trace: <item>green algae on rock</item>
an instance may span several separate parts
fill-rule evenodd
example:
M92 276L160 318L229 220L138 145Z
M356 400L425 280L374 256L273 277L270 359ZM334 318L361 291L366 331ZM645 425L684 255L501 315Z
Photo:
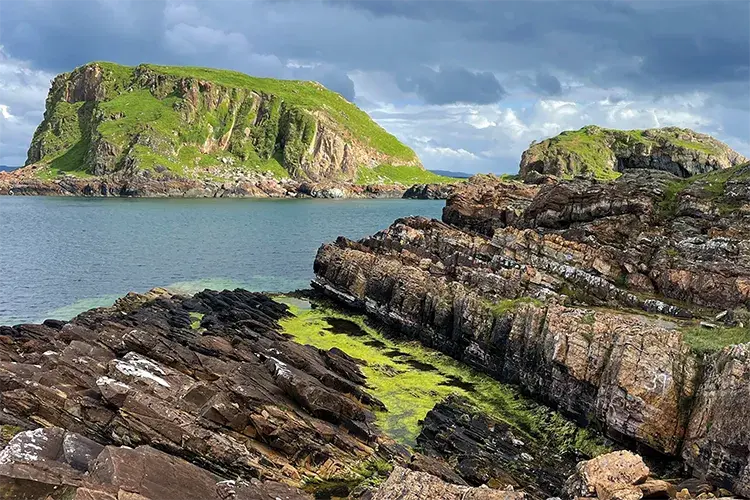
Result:
M609 451L608 446L592 432L580 428L560 415L523 397L515 388L500 383L439 352L422 346L417 342L407 342L391 339L367 323L364 316L345 314L322 303L316 303L314 308L292 297L281 296L276 299L288 305L293 316L280 320L281 329L299 342L325 350L336 348L355 358L363 360L362 371L372 394L385 404L387 411L375 412L378 425L389 435L401 443L413 446L420 431L422 421L430 410L450 395L462 396L480 411L511 426L524 441L533 442L536 448L546 449L554 453L593 456ZM338 331L329 322L332 317L355 323L365 334L357 336Z
M587 126L577 131L566 131L556 136L531 145L523 154L520 165L520 176L524 178L538 174L552 175L565 178L583 175L602 180L616 179L625 169L642 169L647 168L667 171L681 177L685 177L731 167L748 160L744 157L713 137L690 130L674 127L640 130L619 130L607 129L596 126Z
M354 181L365 170L382 165L411 167L423 174L424 182L439 182L441 178L424 170L414 152L378 125L364 112L338 94L315 82L278 80L252 77L238 72L214 69L149 65L130 67L95 61L58 76L53 81L47 100L44 118L33 137L26 164L43 166L36 171L37 176L47 179L63 174L78 176L147 172L150 177L180 178L231 179L239 175L269 175L273 178L291 177L298 180Z

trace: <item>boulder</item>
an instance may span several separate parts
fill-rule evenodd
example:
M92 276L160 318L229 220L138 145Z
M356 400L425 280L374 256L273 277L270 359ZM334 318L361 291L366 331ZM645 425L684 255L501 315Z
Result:
M423 472L416 472L400 467L395 467L389 477L379 488L371 500L520 500L526 497L524 493L507 490L495 490L485 487L475 488L447 483L436 477Z
M646 481L650 472L640 456L627 451L621 451L602 455L591 460L579 463L575 472L567 481L565 485L565 493L568 498L589 497L595 497L602 500L621 499L640 499L645 495L638 486Z

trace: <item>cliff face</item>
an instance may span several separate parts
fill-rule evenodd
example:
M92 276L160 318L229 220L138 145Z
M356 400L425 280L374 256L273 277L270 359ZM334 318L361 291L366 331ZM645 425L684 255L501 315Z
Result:
M652 169L665 171L681 177L685 177L731 167L747 161L744 157L716 139L690 130L673 127L654 129L625 131L604 129L596 126L588 126L576 131L564 132L557 136L534 144L523 153L520 166L521 178L542 174L567 178L577 175L584 175L601 179L613 179L627 169Z
M34 135L28 154L27 165L42 164L39 176L50 179L64 173L81 177L117 174L131 178L159 179L222 180L263 176L314 181L355 181L360 171L385 164L415 168L429 177L412 151L372 121L366 114L337 94L314 82L289 81L255 78L229 71L144 65L133 68L107 63L92 63L55 78L48 96L44 118Z
M750 165L743 165L682 180L666 172L637 170L605 183L582 179L537 186L486 178L463 185L448 201L441 222L419 218L398 219L389 229L357 242L344 239L322 246L315 260L316 284L335 298L367 311L405 336L415 338L502 380L519 384L525 391L585 424L594 425L624 444L638 444L667 455L681 457L694 474L745 495L750 491L750 430L738 413L749 406L747 346L733 346L750 340L748 312L750 305Z

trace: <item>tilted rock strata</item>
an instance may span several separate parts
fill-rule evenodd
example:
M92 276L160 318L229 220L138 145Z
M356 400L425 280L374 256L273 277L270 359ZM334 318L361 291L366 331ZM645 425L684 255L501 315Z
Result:
M502 315L496 314L480 290L501 292L522 286L521 269L499 276L458 266L455 270L422 256L406 254L404 263L397 252L381 255L347 242L322 247L316 258L317 283L335 297L362 308L398 330L506 382L516 383L532 395L559 408L583 424L598 422L610 435L640 440L665 453L677 453L687 418L680 410L694 392L695 362L672 324L639 316L552 305L542 307L532 304L520 304L517 309ZM469 254L453 258L472 260ZM388 238L382 245L393 244Z
M538 191L540 187L516 182L504 182L492 176L473 176L466 184L455 190L444 210L442 218L444 222L464 229L491 236L496 228L510 226L516 223Z
M580 180L543 186L523 197L524 187L515 184L475 186L469 183L450 198L443 217L456 226L420 218L400 219L386 230L355 243L345 239L320 247L315 264L318 286L336 298L365 310L400 332L466 362L502 380L519 384L524 390L585 423L594 422L610 435L626 443L633 440L668 455L682 455L695 474L742 493L748 486L748 435L743 422L722 413L723 404L745 409L750 401L747 390L733 390L737 374L747 370L738 346L701 361L686 344L683 329L698 322L683 323L682 318L714 319L715 314L729 325L742 325L742 309L750 304L747 283L750 278L750 211L746 193L750 185L750 166L741 166L682 181L667 173L650 171L632 172L609 184Z
M18 434L5 449L0 450L0 496L7 500L116 500L120 499L155 500L311 500L312 496L288 485L272 481L223 479L197 466L146 445L133 448L109 445L105 447L78 434L54 427L36 429Z
M379 454L387 460L403 451L376 429L370 409L383 407L363 390L364 379L356 362L338 350L322 351L292 342L277 332L277 320L286 314L286 307L258 294L238 290L219 292L204 291L191 298L172 296L160 290L146 296L131 294L120 300L111 308L91 310L66 324L51 321L43 325L0 326L0 394L3 410L0 422L29 430L41 426L58 426L104 445L137 447L147 445L190 462L226 479L257 477L298 486L304 475L325 480L351 474L354 466Z
M6 448L0 450L0 494L4 500L299 500L312 500L313 496L287 484L254 478L244 479L224 479L186 461L145 445L134 448L110 445L103 446L78 434L54 427L36 429L18 434ZM396 466L386 481L374 492L373 500L469 500L519 500L527 497L522 493L454 485L426 473L413 471Z
M511 428L510 424L493 418L474 408L465 400L456 396L451 396L430 410L424 420L422 430L417 439L419 449L430 458L437 458L453 465L461 481L457 484L482 485L508 485L525 492L532 498L549 498L560 494L565 480L575 467L577 459L571 450L561 450L554 447L544 448L533 447L526 436ZM452 477L449 482L458 482Z

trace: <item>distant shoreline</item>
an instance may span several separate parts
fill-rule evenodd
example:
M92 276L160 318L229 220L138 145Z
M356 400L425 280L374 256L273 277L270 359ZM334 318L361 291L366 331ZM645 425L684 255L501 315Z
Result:
M271 198L288 199L313 198L332 199L445 199L453 193L456 184L418 184L407 186L400 184L380 184L360 185L352 183L319 183L269 179L247 181L243 180L221 182L184 179L158 180L145 178L125 179L116 176L104 177L79 178L70 176L52 180L46 180L0 172L0 195L11 196L109 197L138 198L250 198L267 199ZM462 182L456 178L456 183Z

